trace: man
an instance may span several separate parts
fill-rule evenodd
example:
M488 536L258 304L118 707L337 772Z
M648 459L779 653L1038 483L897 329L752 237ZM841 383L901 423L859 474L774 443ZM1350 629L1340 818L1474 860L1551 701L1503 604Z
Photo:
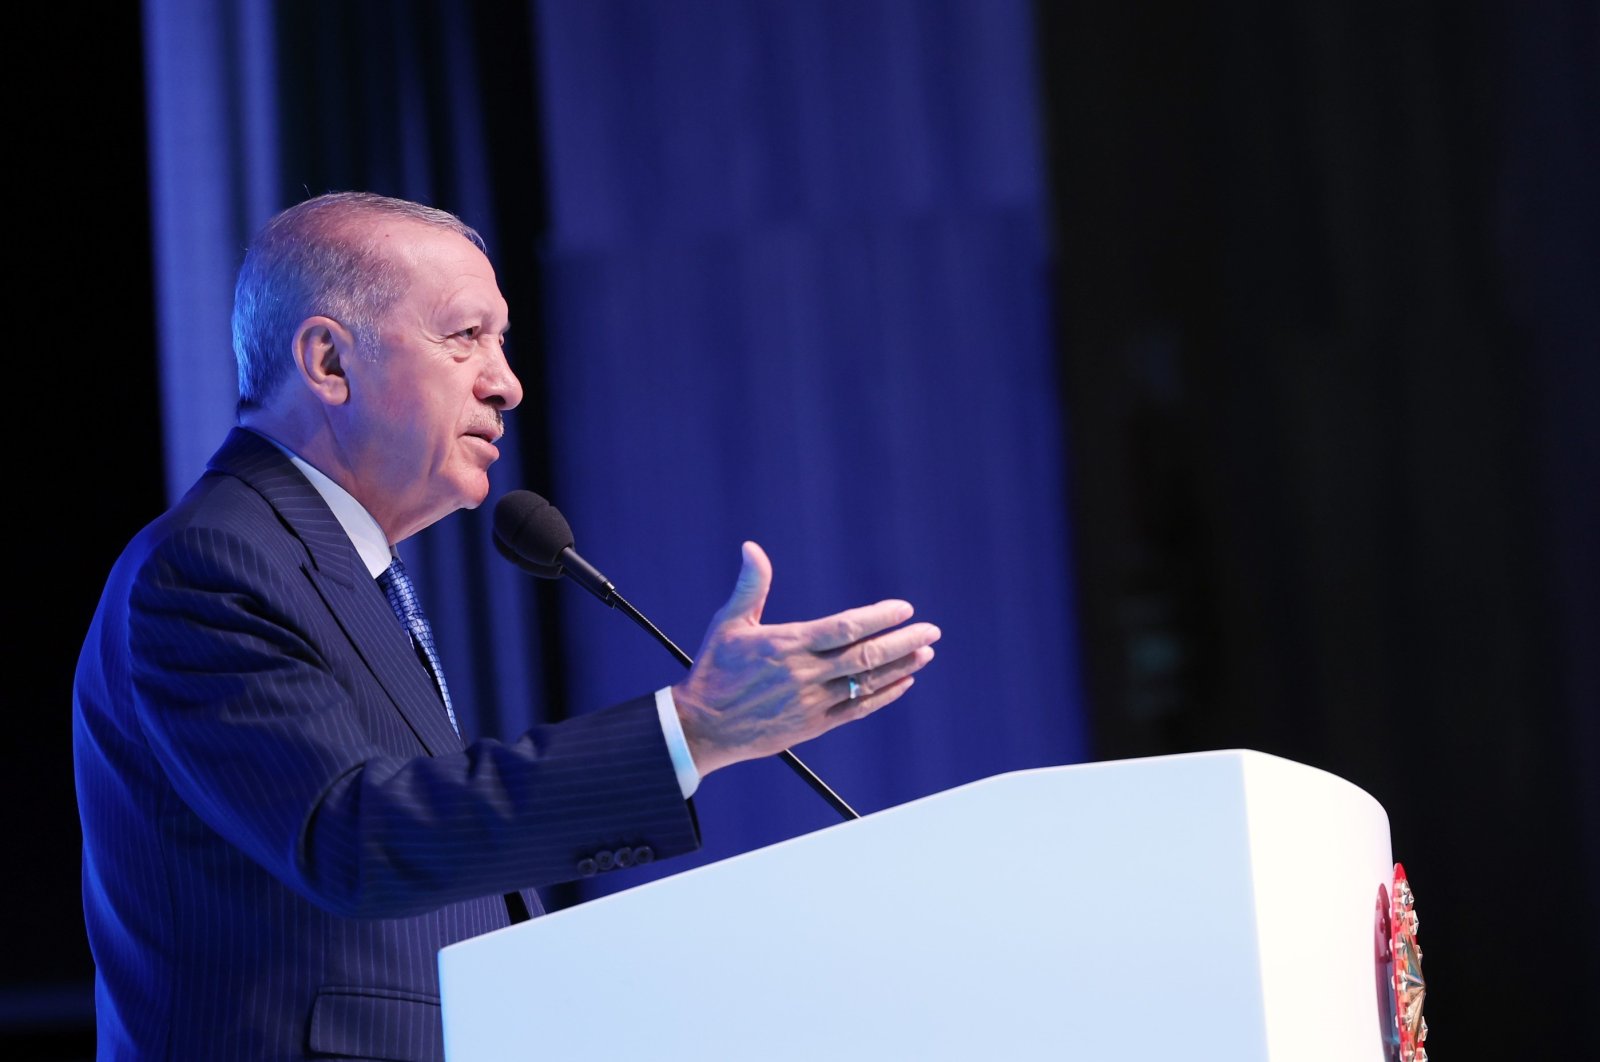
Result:
M712 621L695 666L677 686L500 743L460 738L443 670L392 547L451 512L484 501L503 417L523 396L502 352L508 311L476 234L450 214L402 201L351 192L312 199L272 219L247 254L236 289L235 347L240 379L240 420L198 484L132 542L114 568L84 647L75 683L74 746L84 845L85 914L96 965L101 1057L240 1058L441 1057L436 951L540 908L532 887L695 848L699 838L686 800L706 773L798 743L898 699L932 656L937 628L909 623L910 605L890 600L806 623L766 626L759 622L772 571L760 548L747 542L733 596Z

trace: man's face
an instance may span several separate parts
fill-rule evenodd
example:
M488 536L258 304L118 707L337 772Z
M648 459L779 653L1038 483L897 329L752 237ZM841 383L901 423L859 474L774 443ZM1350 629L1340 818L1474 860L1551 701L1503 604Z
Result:
M362 351L344 367L351 391L341 442L344 462L356 484L353 492L396 543L459 508L481 505L489 490L487 469L500 456L495 444L502 434L500 412L517 406L524 394L502 351L509 313L488 259L464 237L415 222L383 222L380 237L412 271L412 284L376 326L379 347L375 358Z

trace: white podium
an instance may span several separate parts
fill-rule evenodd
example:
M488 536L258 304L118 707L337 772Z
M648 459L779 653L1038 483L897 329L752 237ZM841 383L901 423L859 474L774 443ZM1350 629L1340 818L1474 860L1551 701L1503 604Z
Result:
M1227 751L1034 770L996 776L446 948L440 955L447 1055L452 1062L609 1057L661 1059L1010 1059L1381 1062L1384 1057L1375 944L1375 910L1393 869L1386 814L1372 797L1336 776L1259 752Z

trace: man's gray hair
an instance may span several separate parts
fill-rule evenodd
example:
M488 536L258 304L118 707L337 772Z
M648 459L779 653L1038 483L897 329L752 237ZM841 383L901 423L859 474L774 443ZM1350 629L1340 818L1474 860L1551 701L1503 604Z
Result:
M261 230L246 254L236 284L232 326L241 410L259 407L290 373L293 336L297 325L310 316L328 316L351 330L363 355L370 357L377 351L377 323L409 286L408 267L376 235L375 221L404 219L456 233L484 250L482 238L452 213L413 202L362 192L335 192L309 199L277 214Z

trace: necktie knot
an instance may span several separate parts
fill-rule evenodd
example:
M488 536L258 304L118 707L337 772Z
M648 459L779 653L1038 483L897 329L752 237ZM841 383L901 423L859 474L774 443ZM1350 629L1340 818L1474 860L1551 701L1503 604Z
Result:
M413 584L400 559L396 557L392 561L391 565L378 576L378 581L397 616L408 629L415 620L426 624Z
M460 733L430 626L423 612L413 584L400 559L395 556L390 566L379 575L377 580L397 618L405 629L435 684L446 709L452 727Z

